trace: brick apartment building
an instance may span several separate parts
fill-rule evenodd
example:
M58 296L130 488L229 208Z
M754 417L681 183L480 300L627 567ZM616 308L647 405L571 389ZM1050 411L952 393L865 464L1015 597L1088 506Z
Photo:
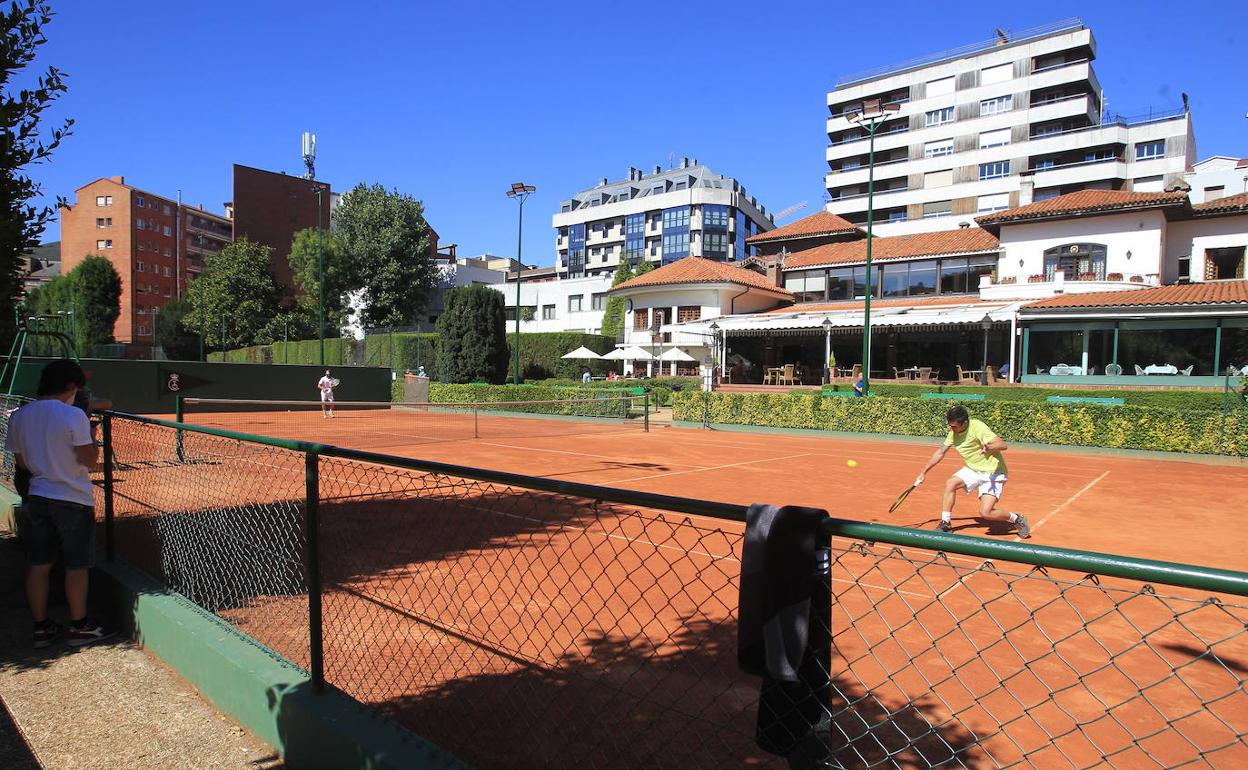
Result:
M331 194L330 186L325 182L233 164L233 201L226 206L232 220L234 239L244 237L272 248L272 273L289 295L293 295L293 278L288 259L294 234L305 229L321 226L328 230L330 226Z
M68 273L87 256L97 254L108 257L123 280L120 313L113 332L117 342L140 346L153 344L154 321L159 308L184 292L189 282L203 270L203 258L230 243L233 237L232 223L226 217L127 185L123 176L98 179L76 190L77 202L60 210L62 273Z

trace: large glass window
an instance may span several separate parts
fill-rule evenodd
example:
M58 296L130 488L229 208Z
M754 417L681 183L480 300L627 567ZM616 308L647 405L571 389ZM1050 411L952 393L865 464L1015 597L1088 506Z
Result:
M1083 332L1075 330L1069 331L1051 331L1033 327L1029 334L1028 366L1032 369L1027 373L1049 374L1051 368L1059 365L1072 366L1082 366L1083 354Z
M967 292L967 260L963 258L949 258L940 260L940 294L954 294Z
M992 275L995 270L997 260L993 257L984 257L973 257L968 260L968 266L967 291L972 293L978 291L980 284L980 277L986 275Z
M1143 160L1163 157L1165 153L1165 140L1159 140L1150 142L1140 143L1136 145L1136 160Z
M828 271L828 299L852 299L855 295L853 280L854 268L835 268Z
M815 302L824 300L827 283L826 271L822 269L804 271L795 271L786 273L784 285L785 289L793 293L797 302Z
M929 111L925 113L925 126L929 127L941 125L954 121L954 106L940 109Z
M663 211L663 225L665 230L675 227L688 227L689 223L689 209L686 205L678 208L667 209Z
M703 205L703 227L710 227L727 228L728 220L728 207L723 205L708 205Z
M1072 243L1050 248L1044 252L1045 277L1047 281L1054 281L1058 271L1062 271L1066 280L1105 280L1106 247L1102 244L1088 243Z
M1010 144L1011 132L1009 128L984 132L979 135L979 147L982 149L1006 145Z
M1012 95L1006 95L990 99L981 100L980 105L980 112L981 116L985 116L994 115L1012 110Z
M908 293L912 296L917 295L934 294L937 290L937 263L934 259L929 261L913 262L909 264Z
M1225 326L1222 330L1222 346L1220 360L1221 367L1224 373L1227 367L1232 367L1237 371L1248 377L1248 327L1233 327Z
M1131 328L1125 321L1119 331L1118 362L1123 368L1123 374L1138 374L1136 368L1146 372L1149 366L1172 366L1181 373L1191 366L1191 375L1212 375L1215 335L1215 328L1172 329L1162 328Z
M954 151L954 144L953 139L945 139L926 143L924 147L924 157L929 158L938 157L952 154Z
M725 232L704 232L702 236L702 256L711 259L717 259L722 260L727 258L728 248L728 234Z
M882 290L883 296L888 297L906 296L908 288L908 280L909 266L905 263L891 264L882 266L883 275L882 280Z
M979 179L983 180L999 178L1009 176L1010 172L1010 162L1007 160L979 164Z
M666 264L677 259L688 256L689 246L689 235L686 231L677 233L664 233L662 240L662 250L663 263Z

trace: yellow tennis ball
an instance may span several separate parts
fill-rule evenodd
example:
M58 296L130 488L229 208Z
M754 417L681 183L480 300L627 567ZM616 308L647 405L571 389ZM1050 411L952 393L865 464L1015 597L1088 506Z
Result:
M856 467L858 466L858 462L856 460L850 459L846 461L847 466L851 467Z

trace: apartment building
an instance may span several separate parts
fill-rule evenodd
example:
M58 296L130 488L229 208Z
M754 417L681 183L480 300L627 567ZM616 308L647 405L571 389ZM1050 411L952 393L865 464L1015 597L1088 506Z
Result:
M331 192L329 184L300 177L234 164L232 170L233 200L225 206L233 227L233 238L246 238L271 248L272 272L288 296L293 296L293 276L288 259L294 235L302 229L330 228Z
M1190 115L1186 108L1129 117L1107 112L1105 95L1092 66L1097 53L1092 31L1077 18L1013 34L999 31L996 39L841 78L828 94L826 210L858 225L866 223L869 136L847 117L871 98L899 107L880 124L876 134L874 218L879 234L892 235L955 228L979 215L1086 189L1159 192L1180 179L1194 162L1196 150Z
M613 182L604 177L596 186L563 201L552 222L556 230L557 272L563 278L590 277L613 273L623 257L635 266L643 260L665 265L691 255L722 262L741 261L754 252L745 239L775 227L772 215L735 179L717 174L693 159L682 158L678 167L666 171L657 165L649 175L637 168L629 168L627 179Z
M87 256L97 254L109 259L121 277L122 289L120 314L113 330L117 342L138 345L153 345L154 321L159 308L184 292L190 280L202 271L204 258L232 242L232 223L226 217L127 185L123 176L98 179L75 190L77 201L60 210L62 271L68 273Z

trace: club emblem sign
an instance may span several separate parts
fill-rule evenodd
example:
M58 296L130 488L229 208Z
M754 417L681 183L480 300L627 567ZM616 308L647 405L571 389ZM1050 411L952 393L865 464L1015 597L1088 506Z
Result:
M167 386L168 390L175 393L181 389L180 376L176 373L170 373L168 377Z

